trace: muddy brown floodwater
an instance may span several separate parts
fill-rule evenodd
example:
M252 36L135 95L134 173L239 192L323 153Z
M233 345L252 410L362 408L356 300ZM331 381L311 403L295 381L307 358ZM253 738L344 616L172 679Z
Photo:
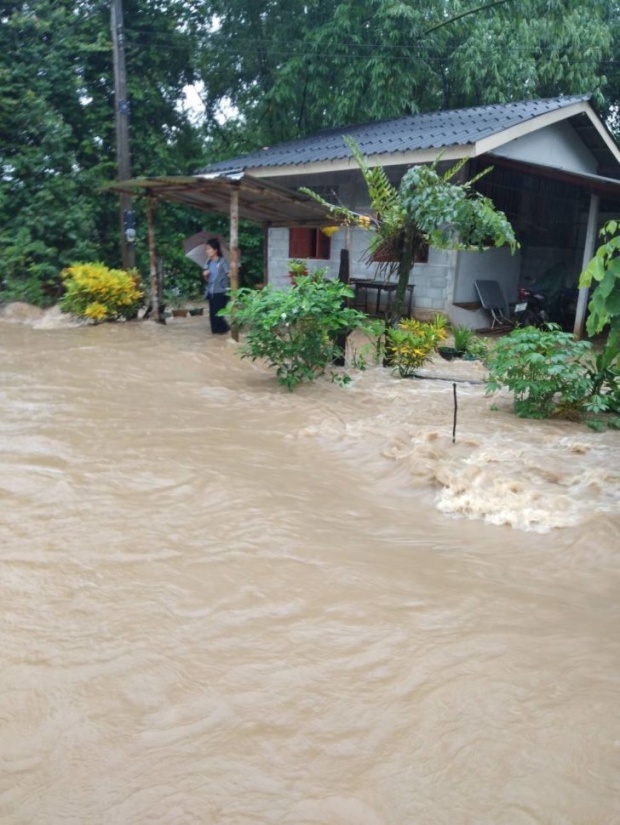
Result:
M53 315L24 311L0 318L0 821L4 825L612 825L620 822L620 435L566 423L521 421L512 415L508 398L486 399L479 383L460 383L457 440L452 444L452 383L439 380L398 381L379 368L356 373L348 390L322 381L289 395L262 366L239 360L234 343L210 337L204 317L175 322L69 327ZM448 379L450 365L435 366Z

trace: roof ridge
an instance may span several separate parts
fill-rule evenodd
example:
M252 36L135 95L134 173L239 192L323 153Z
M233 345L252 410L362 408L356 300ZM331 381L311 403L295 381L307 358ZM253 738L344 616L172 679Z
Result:
M504 108L511 106L521 106L531 104L545 104L562 101L567 105L592 99L592 93L583 93L583 94L567 96L561 94L556 97L523 99L518 101L509 101L501 103L486 104L450 109L438 109L426 112L418 112L387 119L371 121L343 126L330 127L310 134L301 138L289 140L277 145L281 146L287 143L294 143L299 141L348 129L359 129L368 126L376 126L401 121L412 118L418 118L431 117L439 114L444 115L477 111L485 109Z

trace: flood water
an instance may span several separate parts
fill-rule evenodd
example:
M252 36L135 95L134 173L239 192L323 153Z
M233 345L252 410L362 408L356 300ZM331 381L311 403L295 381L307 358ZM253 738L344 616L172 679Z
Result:
M620 822L620 433L596 433L572 423L521 421L512 415L508 398L486 399L479 383L458 383L458 436L452 445L453 399L449 380L396 380L381 368L357 372L346 390L324 380L289 395L262 366L238 359L235 344L207 334L208 319L79 327L55 326L33 316L16 323L0 320L0 820L5 825L604 825Z

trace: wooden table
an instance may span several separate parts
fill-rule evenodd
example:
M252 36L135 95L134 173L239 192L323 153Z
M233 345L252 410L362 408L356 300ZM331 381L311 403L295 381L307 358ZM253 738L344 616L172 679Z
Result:
M360 293L364 292L364 311L368 313L368 290L373 289L377 292L375 315L380 316L381 293L385 292L387 296L387 302L386 311L390 311L392 296L397 290L397 283L381 281L369 279L351 279L350 283L353 287L355 292L355 305L359 306ZM407 305L407 316L411 318L412 303L414 284L408 284L405 293L405 298Z

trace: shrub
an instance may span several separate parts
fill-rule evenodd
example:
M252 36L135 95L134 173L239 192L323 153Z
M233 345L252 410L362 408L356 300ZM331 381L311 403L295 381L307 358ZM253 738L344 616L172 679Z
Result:
M545 418L557 415L570 418L579 417L593 391L593 383L584 360L592 348L588 341L577 341L572 334L560 331L559 326L550 324L546 329L527 327L514 330L498 342L488 361L490 374L487 383L487 394L506 386L514 395L514 408L517 415L528 418Z
M584 362L591 384L590 393L585 405L587 410L595 413L606 412L620 413L620 338L610 333L602 351L598 354L590 353L586 358ZM609 426L616 428L610 421Z
M292 259L289 264L289 277L292 284L296 283L297 278L302 277L310 276L306 261L299 259ZM321 272L325 271L323 268Z
M603 351L589 362L589 369L595 391L592 402L599 400L597 411L606 411L620 412L620 224L615 219L605 224L600 233L605 242L598 248L594 257L580 276L579 287L591 287L593 282L597 282L589 304L589 315L587 319L587 330L591 336L607 330L607 338Z
M343 356L344 338L353 329L367 325L367 319L361 312L346 306L346 299L353 296L352 290L342 282L325 280L323 268L310 276L301 276L288 291L274 290L269 285L260 291L241 289L232 294L230 304L220 313L229 315L233 324L247 331L241 350L242 357L253 360L266 359L269 366L276 369L278 382L291 391L304 380L311 381L324 373L329 365Z
M454 348L458 351L464 354L468 352L469 345L471 344L474 334L472 330L463 326L457 326L453 328Z
M400 322L397 327L386 329L386 353L387 363L396 369L401 377L410 377L416 368L420 367L436 350L439 344L446 339L446 319L442 316L437 316L433 322L427 323L412 319L408 319Z
M487 343L481 338L472 333L472 336L468 343L465 354L466 357L470 357L472 359L477 359L484 362L487 358L489 353L489 348Z
M143 295L140 285L139 276L135 270L129 271L111 269L100 263L74 263L61 273L64 284L65 292L61 301L61 309L78 317L96 321L111 320L121 317L135 317Z

